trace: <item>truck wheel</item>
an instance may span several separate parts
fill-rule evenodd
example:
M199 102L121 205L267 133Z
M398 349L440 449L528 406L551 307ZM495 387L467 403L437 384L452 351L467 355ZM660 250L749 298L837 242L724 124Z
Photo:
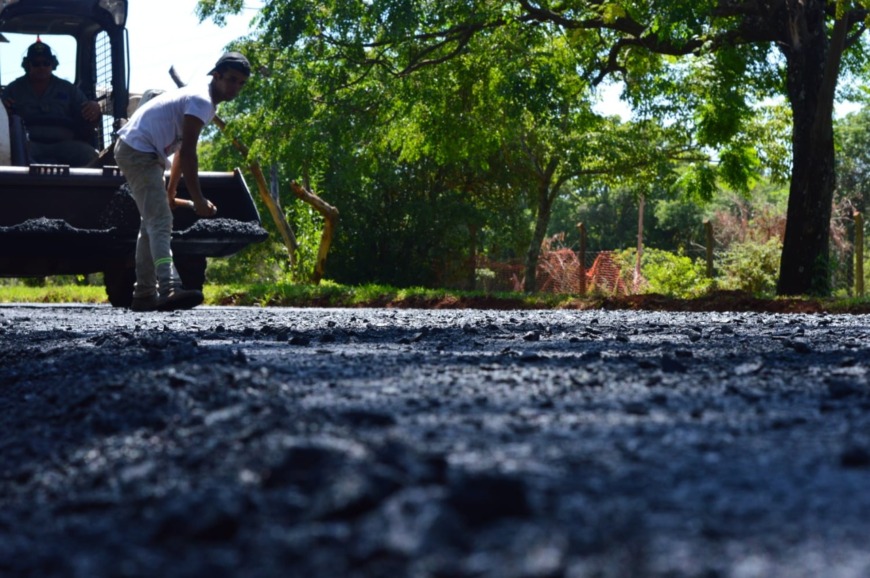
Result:
M205 280L205 275L207 260L205 256L193 255L186 256L178 256L174 258L174 263L179 274L185 289L202 290Z
M135 282L135 267L130 265L120 265L106 270L104 273L104 284L109 301L113 307L130 307L132 301Z

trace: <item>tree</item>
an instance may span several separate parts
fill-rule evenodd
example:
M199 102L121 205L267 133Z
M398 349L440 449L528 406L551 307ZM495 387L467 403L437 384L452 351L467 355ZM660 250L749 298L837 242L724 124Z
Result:
M837 122L837 138L838 196L846 202L852 209L862 212L866 211L870 197L870 112L863 110L849 115Z
M650 55L711 57L709 61L721 81L708 99L715 106L700 118L699 128L713 124L706 140L713 145L736 133L747 115L746 98L752 96L740 87L779 88L786 96L792 109L792 171L786 229L777 291L781 294L825 294L830 291L829 260L830 225L835 178L832 114L836 87L847 51L861 42L868 12L862 2L813 0L693 0L664 3L591 1L587 2L538 2L519 0L520 18L557 23L565 29L594 33L594 41L605 47L588 66L599 78L612 73L622 74L631 83L633 74L648 81L655 78L660 61ZM778 51L778 60L770 53L774 46Z
M555 22L567 29L594 33L596 41L607 47L589 67L597 72L597 79L614 72L635 85L637 96L659 96L659 61L651 55L678 56L694 55L709 63L720 81L713 85L706 109L701 108L698 126L705 131L702 137L708 144L722 143L737 133L748 115L747 97L755 96L742 87L784 91L792 110L792 170L786 230L777 289L780 294L824 294L830 292L829 263L830 222L835 179L832 114L837 81L846 51L861 42L867 11L857 2L812 0L723 0L670 2L666 4L591 2L562 4L568 8L525 0L519 2L526 18ZM779 51L778 58L771 52L774 47Z
M600 138L608 125L606 120L593 113L588 95L589 86L574 74L577 65L576 56L564 40L541 29L533 37L528 33L514 34L514 42L503 51L504 58L488 61L488 66L499 71L499 81L494 88L500 96L502 112L500 122L505 131L502 143L507 170L516 177L518 185L528 193L534 213L534 222L525 260L524 291L531 293L536 290L538 262L556 199L565 193L565 185L577 177L604 172L613 168L607 162L608 140Z
M422 188L431 191L452 189L461 193L470 209L458 217L466 222L472 263L479 241L478 230L495 227L494 199L513 207L517 196L527 198L531 214L525 261L525 291L533 291L541 246L551 218L553 204L573 178L608 175L616 182L637 174L661 188L664 164L689 141L685 130L662 149L649 145L655 123L646 121L628 126L592 113L588 80L577 74L581 54L553 24L532 26L506 24L490 28L469 38L469 49L443 60L440 66L416 66L413 74L395 73L390 60L399 57L388 43L370 40L383 32L377 4L366 8L352 2L339 1L320 5L316 11L307 4L270 3L263 9L263 46L277 46L271 77L291 84L287 90L276 89L279 80L264 82L268 113L256 123L280 140L279 150L309 150L289 137L300 132L286 122L294 117L304 126L345 123L351 130L340 131L346 149L360 150L348 136L362 126L374 127L380 134L365 136L365 155L376 149L374 167L390 160L401 177L435 170L439 175L434 181L405 182L405 197ZM317 105L307 121L294 114L294 101L280 94L297 94L298 76L306 76ZM394 5L387 15L404 26L414 21L414 13ZM201 2L205 15L236 7L228 2ZM334 143L336 137L310 134L309 141ZM381 236L379 246L400 234L394 230ZM636 195L648 194L649 185L635 184ZM397 185L380 188L404 190L394 179L382 174ZM346 173L349 159L343 156L340 165ZM369 119L362 119L358 111L365 110ZM328 180L328 168L318 174ZM331 34L319 34L324 26ZM445 214L443 207L432 216Z
M778 285L779 294L828 293L828 268L830 221L835 178L832 112L837 82L845 66L859 65L867 10L862 0L675 0L669 2L586 0L492 2L487 0L441 3L400 0L361 2L346 0L312 3L301 0L267 1L262 14L270 37L290 45L297 42L329 44L342 50L344 57L364 67L382 66L398 77L464 54L474 36L498 27L554 25L565 31L584 60L583 71L594 83L612 74L626 81L628 97L656 112L655 100L680 99L682 94L666 92L680 85L668 82L668 75L687 72L679 67L708 71L701 85L708 93L695 96L682 84L684 100L677 103L695 109L701 143L724 147L723 175L740 176L752 155L727 145L753 113L748 103L766 94L785 94L792 112L792 169L787 224ZM239 8L242 0L201 0L200 7L205 16ZM693 57L689 66L679 57Z
M842 251L844 258L840 265L840 272L847 282L847 286L851 289L854 281L852 264L858 247L853 247L852 242L856 237L856 226L866 221L868 205L870 198L870 113L866 110L852 113L836 122L838 183L835 198L835 209L834 228L836 232L837 216L843 233L843 244ZM834 246L835 252L837 248L836 242Z

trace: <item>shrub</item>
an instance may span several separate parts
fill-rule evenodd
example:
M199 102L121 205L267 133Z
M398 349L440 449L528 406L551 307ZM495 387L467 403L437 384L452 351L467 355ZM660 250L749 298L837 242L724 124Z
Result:
M636 292L661 294L681 298L689 298L696 297L708 290L712 281L705 276L705 264L701 259L695 260L681 253L677 254L652 248L645 248L641 260L641 271L642 279L639 285L634 287ZM623 278L627 280L629 286L634 286L634 273L637 251L633 247L618 254L618 259Z
M757 295L771 295L775 294L779 270L779 265L782 248L782 244L779 238L773 237L764 242L746 241L732 244L719 260L718 265L720 280L720 285L723 289L740 290Z
M289 269L287 251L281 243L271 239L261 243L250 245L238 253L228 258L209 259L206 278L209 283L224 284L273 283L281 280Z

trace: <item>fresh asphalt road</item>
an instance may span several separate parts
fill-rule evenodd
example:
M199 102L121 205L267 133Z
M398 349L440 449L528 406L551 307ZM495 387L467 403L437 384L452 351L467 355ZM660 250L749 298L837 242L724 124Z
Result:
M32 306L0 305L0 576L81 577L121 576L408 577L867 577L870 573L870 320L867 316L628 312L242 308L203 307L187 312L138 314L105 306Z

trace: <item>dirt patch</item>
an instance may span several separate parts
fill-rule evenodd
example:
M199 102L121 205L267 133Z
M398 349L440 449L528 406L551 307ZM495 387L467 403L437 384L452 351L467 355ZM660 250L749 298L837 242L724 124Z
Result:
M365 305L375 307L437 309L525 310L548 309L553 308L575 310L614 310L680 312L743 312L804 314L819 313L868 313L870 305L860 304L841 305L836 307L820 299L800 298L782 298L768 299L756 297L746 292L734 291L719 291L694 299L681 299L658 294L647 294L569 299L555 304L534 299L510 298L495 296L472 296L456 295L429 297L415 296L396 298L387 298Z
M744 292L734 291L721 291L694 299L677 299L655 294L635 295L602 299L601 308L611 310L632 310L690 312L756 312L779 313L820 313L825 311L823 304L818 300L799 298L762 299Z
M445 296L429 297L416 296L399 299L390 299L379 306L394 308L430 309L469 309L492 310L519 310L540 309L534 303L518 298L503 298L488 296L466 296L449 295Z

